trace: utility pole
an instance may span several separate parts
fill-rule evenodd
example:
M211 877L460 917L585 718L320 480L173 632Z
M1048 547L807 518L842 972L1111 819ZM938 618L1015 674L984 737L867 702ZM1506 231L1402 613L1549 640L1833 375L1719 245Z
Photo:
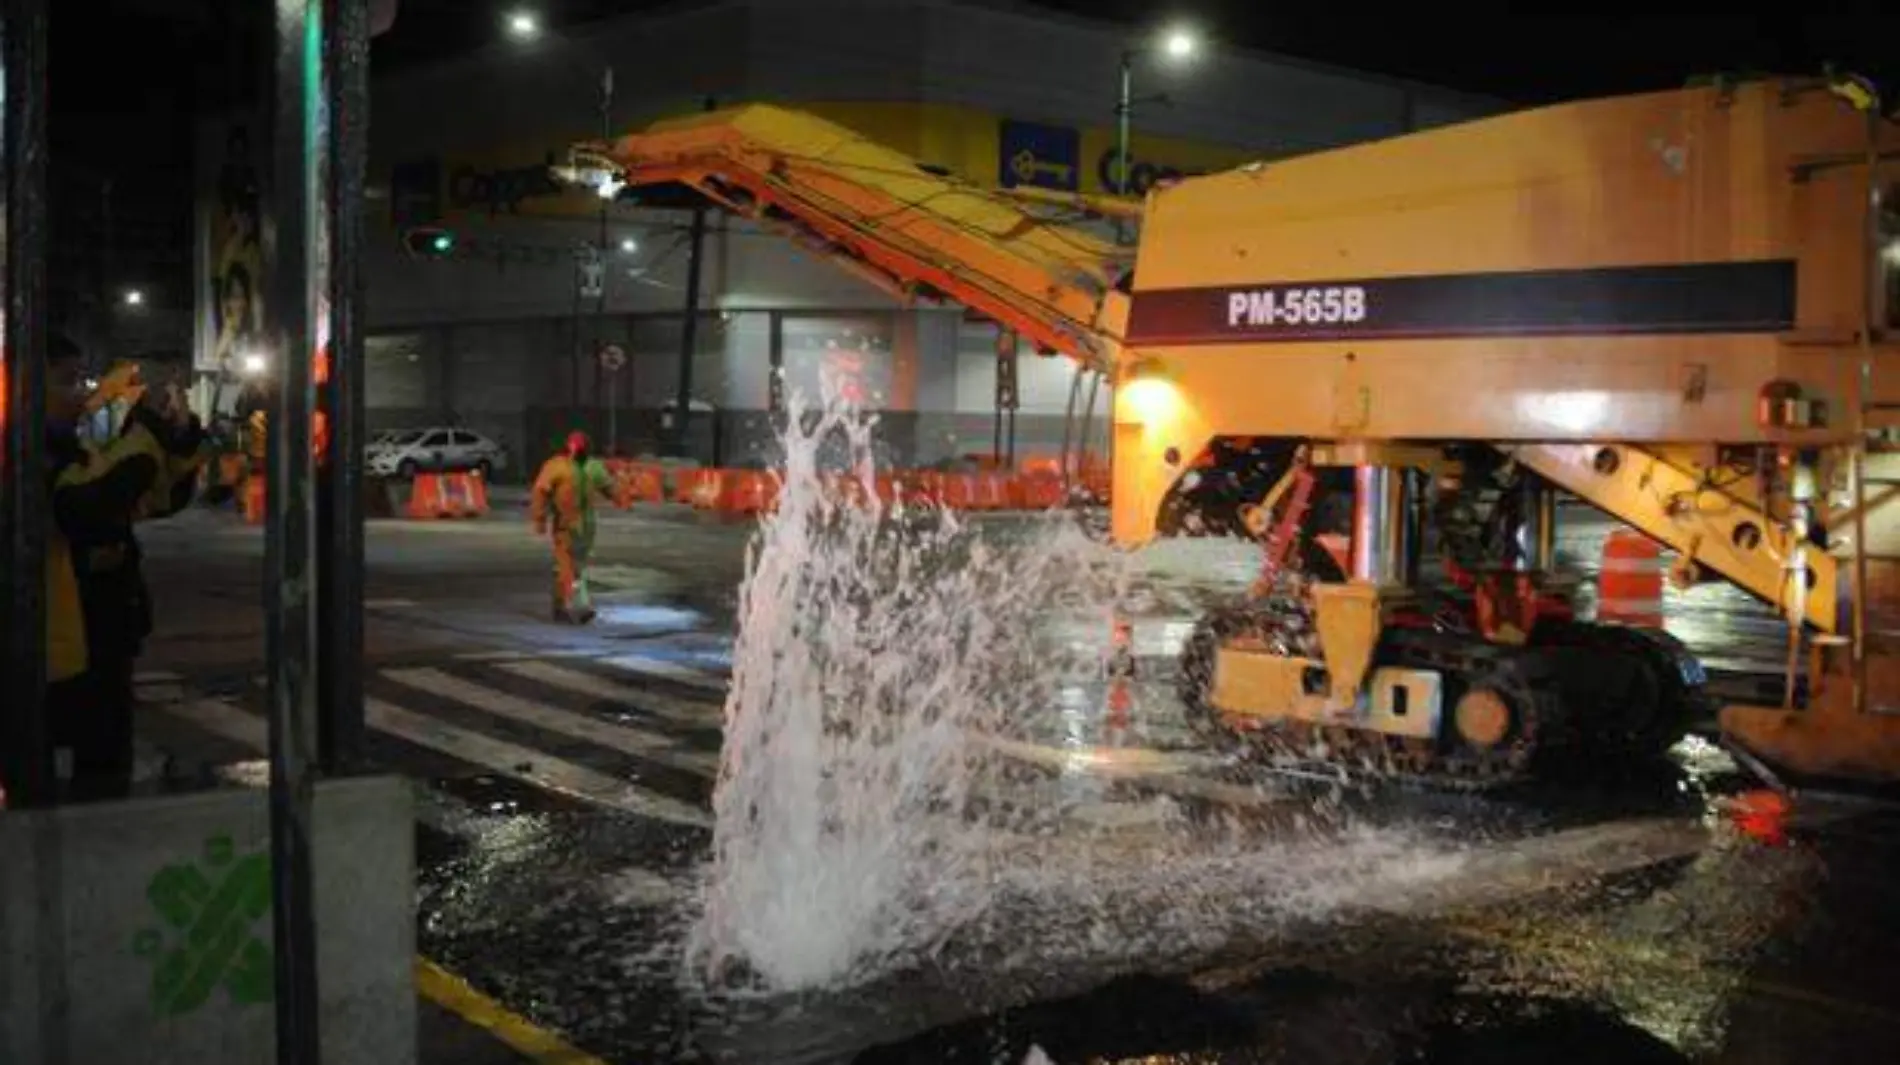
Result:
M691 221L688 269L674 418L673 452L676 457L685 458L688 452L690 409L692 389L692 369L697 341L697 328L707 211L705 201L701 197L695 204ZM707 97L703 109L709 112L716 108L714 98Z
M1126 198L1129 189L1130 167L1130 118L1132 106L1132 69L1135 56L1135 51L1126 49L1121 52L1120 65L1119 92L1117 111L1118 126L1116 164L1116 195L1121 198ZM1118 244L1126 241L1126 227L1123 217L1117 214L1114 224Z
M4 84L0 138L4 140L4 263L4 344L0 346L0 510L0 549L8 590L0 624L8 698L0 701L0 774L12 790L5 800L13 808L51 805L54 795L52 752L44 709L45 656L44 567L48 505L43 456L44 353L46 349L47 17L45 0L16 0L0 10L0 78Z
M315 534L320 553L318 560L317 654L318 754L322 773L336 777L362 765L365 727L361 664L365 645L362 612L364 539L361 451L364 438L365 384L362 260L364 184L367 166L369 12L362 0L331 0L332 23L323 35L327 65L329 180L319 187L327 217L329 358L327 379L318 385L319 403L329 422L327 457L316 472Z
M592 343L598 373L601 368L599 361L603 352L601 333L607 310L608 242L609 210L614 197L604 194L600 198L595 259L600 269L597 293ZM604 145L612 142L612 110L614 95L614 71L610 64L602 69L600 107L601 138ZM615 454L617 427L614 415L617 384L617 375L609 376L609 414L608 439L604 453L608 455Z

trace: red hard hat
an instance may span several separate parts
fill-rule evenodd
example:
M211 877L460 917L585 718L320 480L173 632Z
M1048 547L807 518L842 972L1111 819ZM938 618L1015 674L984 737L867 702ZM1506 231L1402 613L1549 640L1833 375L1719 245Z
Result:
M566 449L569 454L576 454L589 450L589 439L585 433L577 430L570 433L566 442Z

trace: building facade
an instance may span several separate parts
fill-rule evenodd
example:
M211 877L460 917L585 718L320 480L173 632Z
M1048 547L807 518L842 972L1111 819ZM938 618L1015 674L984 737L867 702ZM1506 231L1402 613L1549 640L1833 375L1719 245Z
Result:
M770 377L778 367L788 389L811 393L822 375L838 375L879 412L891 461L921 465L995 447L996 326L955 307L899 308L886 294L778 238L712 211L699 244L699 310L689 331L684 308L694 256L692 212L624 196L610 205L551 181L546 165L575 141L599 136L601 71L613 68L612 128L620 132L707 107L767 102L810 110L965 179L988 186L1024 184L1089 193L1113 192L1120 57L1148 32L988 0L709 0L523 40L501 39L478 54L377 79L373 87L368 238L368 396L371 428L459 423L496 438L532 463L577 424L623 454L656 451L690 351L691 457L733 466L768 461ZM1134 62L1130 186L1139 193L1155 180L1400 134L1499 111L1502 103L1216 45L1179 67L1144 52ZM205 131L207 186L198 351L199 368L265 363L250 335L261 320L247 136L240 122ZM1025 357L1020 365L1014 451L1054 451L1076 382L1067 360ZM597 288L577 252L598 242L608 250Z

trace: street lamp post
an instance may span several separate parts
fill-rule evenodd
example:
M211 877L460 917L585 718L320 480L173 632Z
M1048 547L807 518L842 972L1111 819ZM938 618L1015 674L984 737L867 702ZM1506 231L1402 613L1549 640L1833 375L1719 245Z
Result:
M1176 62L1184 62L1192 58L1200 47L1196 35L1187 28L1178 27L1169 31L1157 41L1125 49L1121 52L1119 68L1119 91L1117 109L1117 139L1115 193L1125 199L1131 192L1132 163L1130 151L1130 132L1131 114L1135 101L1132 95L1133 68L1137 57L1158 44L1165 57ZM1118 244L1126 240L1126 231L1124 221L1118 216L1115 223Z
M1119 95L1117 108L1118 130L1116 165L1116 194L1125 199L1129 190L1131 161L1130 156L1130 115L1132 107L1132 71L1136 51L1126 49L1121 53L1120 66ZM1122 217L1118 215L1115 223L1118 244L1125 239L1125 229Z
M583 244L577 258L572 328L574 348L572 361L573 377L571 393L576 416L580 405L581 371L587 346L582 334L582 302L589 287L594 300L595 335L593 345L597 371L601 369L598 360L603 348L599 334L599 322L606 316L610 209L618 190L616 186L609 184L601 186L596 239L591 246ZM600 66L599 101L600 136L604 144L612 141L612 111L615 94L615 72L611 63L602 62ZM532 12L523 10L509 14L506 25L508 33L519 41L529 41L539 38L543 32L540 21ZM607 453L611 454L617 443L614 425L610 423ZM612 396L619 376L615 374L608 384ZM561 34L562 42L572 45L577 43Z
M614 416L619 382L618 371L599 364L605 350L600 333L607 312L608 240L609 210L613 197L607 193L610 186L603 186L600 197L595 255L600 268L594 326L593 346L597 365L608 374L609 418L605 455L617 454L617 420ZM612 110L614 95L614 68L604 64L602 69L600 106L601 138L603 146L612 142Z

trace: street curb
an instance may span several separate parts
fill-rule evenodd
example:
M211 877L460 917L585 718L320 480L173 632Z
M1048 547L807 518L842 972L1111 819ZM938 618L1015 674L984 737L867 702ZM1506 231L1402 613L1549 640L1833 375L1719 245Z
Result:
M429 959L417 955L415 962L415 977L418 991L422 996L492 1034L503 1044L541 1065L608 1065L604 1060L577 1049L553 1032L536 1025L478 991L461 978Z

